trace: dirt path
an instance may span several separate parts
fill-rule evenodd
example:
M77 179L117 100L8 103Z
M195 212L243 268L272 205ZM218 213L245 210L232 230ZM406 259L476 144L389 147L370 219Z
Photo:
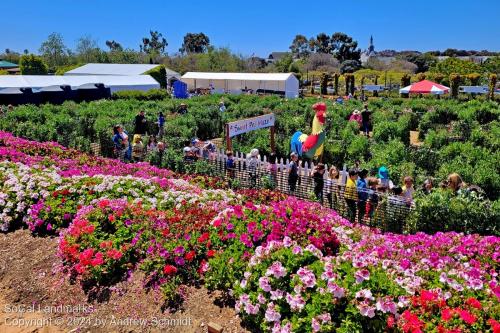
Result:
M100 301L91 301L78 284L70 284L68 280L60 271L59 266L60 262L56 255L57 245L57 238L33 237L26 229L7 234L0 234L0 333L21 332L158 332L207 332L207 323L214 322L224 327L224 332L247 332L240 324L240 320L232 308L217 305L217 295L211 294L204 288L186 287L185 293L186 299L181 308L171 313L161 311L162 300L161 293L153 291L148 292L143 288L141 273L134 274L126 281L121 282L111 288L102 290L96 297Z

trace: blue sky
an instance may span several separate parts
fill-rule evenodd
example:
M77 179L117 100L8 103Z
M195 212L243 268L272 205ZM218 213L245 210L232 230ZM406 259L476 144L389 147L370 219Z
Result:
M61 32L67 46L73 49L79 36L90 35L104 48L106 39L114 39L126 47L138 49L141 39L152 29L162 32L169 43L167 51L174 54L179 48L186 32L205 32L214 46L229 46L233 51L246 55L267 56L270 52L287 50L294 36L299 33L309 37L321 32L331 34L337 31L344 32L354 37L364 50L367 46L370 35L374 36L376 50L388 49L424 51L449 48L500 51L500 0L464 1L460 0L416 1L393 0L267 1L258 0L242 1L211 0L207 1L127 0L27 0L21 1L5 0L2 4L2 16L0 20L0 51L8 48L21 52L26 49L34 53L51 32Z

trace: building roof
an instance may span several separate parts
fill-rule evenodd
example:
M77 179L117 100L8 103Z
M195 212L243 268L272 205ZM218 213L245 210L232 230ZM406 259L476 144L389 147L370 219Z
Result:
M0 68L13 68L20 67L17 64L3 60L0 60Z
M101 83L107 86L121 86L125 87L130 86L150 86L159 88L158 82L149 75L119 76L105 75L107 76L87 75L63 76L41 75L5 75L0 77L0 89L9 88L14 88L29 87L35 89L39 89L47 87L65 85L69 85L76 88L86 84L92 84Z
M182 79L194 79L217 80L227 80L250 81L285 81L292 77L296 78L293 73L223 73L201 72L188 72L182 76Z
M146 72L161 65L156 64L116 64L94 63L90 63L77 68L76 68L65 73L65 75L127 75L125 76L134 75L140 75Z

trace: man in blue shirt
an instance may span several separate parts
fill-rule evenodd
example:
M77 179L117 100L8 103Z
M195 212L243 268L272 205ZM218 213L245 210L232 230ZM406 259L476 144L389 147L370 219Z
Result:
M158 116L158 120L157 123L159 128L158 137L159 138L161 139L162 138L164 134L164 130L165 118L163 114L164 113L160 111Z

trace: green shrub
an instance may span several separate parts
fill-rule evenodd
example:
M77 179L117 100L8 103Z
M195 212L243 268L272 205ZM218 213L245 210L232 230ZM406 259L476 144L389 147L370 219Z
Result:
M429 233L452 231L493 235L500 235L500 201L493 202L479 198L474 193L461 195L456 195L448 190L437 190L426 196L422 195L415 200L415 209L411 212L409 220L410 230L408 230L413 232L418 230Z
M166 72L165 66L164 65L160 65L144 73L145 74L149 75L152 77L160 84L161 88L166 89L167 85Z
M168 98L169 96L166 90L158 89L152 89L148 91L127 90L114 92L111 98L115 100L123 99L127 100L134 99L144 101L149 101L162 100Z

